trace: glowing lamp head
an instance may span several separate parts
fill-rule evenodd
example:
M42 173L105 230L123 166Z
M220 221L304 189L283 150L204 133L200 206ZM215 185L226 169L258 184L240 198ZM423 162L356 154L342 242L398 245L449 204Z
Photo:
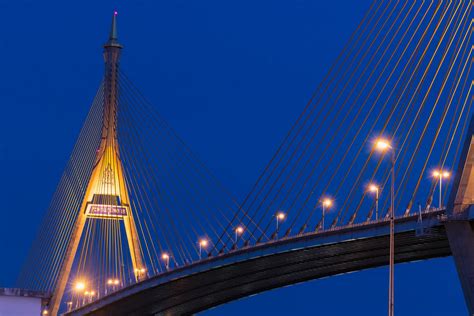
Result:
M140 273L145 273L146 271L146 269L144 268L142 268L140 269L139 270Z
M113 284L116 285L117 285L121 282L117 279L115 279L114 281L113 279Z
M74 289L77 291L82 291L84 290L86 286L84 282L83 281L79 281L75 284Z
M89 291L85 291L84 294L85 295L89 295L91 293Z
M199 245L202 247L207 247L208 245L208 241L206 239L202 239L199 241Z
M48 310L43 310L43 314L42 312L43 315L48 315L49 311L48 313Z
M327 198L324 198L322 202L323 206L327 207L331 207L333 203L331 199Z
M376 140L375 145L375 149L380 152L384 152L392 148L390 143L388 140L381 138L380 138Z
M433 171L432 175L434 176L432 177L441 178L448 178L450 177L450 173L448 171L440 170L436 170L434 171Z
M374 193L379 191L379 187L378 186L374 184L370 184L368 187L368 189L369 191Z
M117 16L118 15L118 11L116 9L114 12L114 16Z
M241 226L237 226L235 230L237 234L242 234L244 230L245 229Z
M286 216L286 214L282 212L278 212L276 215L276 216L278 220L284 220Z
M163 260L168 260L170 258L169 255L170 254L164 253L163 253L161 257L162 257Z
M112 285L114 282L114 280L110 279L108 279L107 282L108 285Z
M96 295L95 294L95 291L91 291L89 294L92 296Z

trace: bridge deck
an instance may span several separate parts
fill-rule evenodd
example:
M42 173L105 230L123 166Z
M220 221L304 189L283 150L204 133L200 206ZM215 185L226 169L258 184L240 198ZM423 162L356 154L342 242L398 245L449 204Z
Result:
M279 240L239 250L223 255L215 257L153 277L142 282L123 289L66 315L179 315L195 313L233 300L264 291L309 280L386 265L388 261L389 236L388 221L382 220L377 222L364 224ZM430 227L426 234L419 234L420 224L416 215L396 219L396 255L395 259L397 263L447 256L451 254L444 227L439 220L444 211L431 211L423 214L423 226Z

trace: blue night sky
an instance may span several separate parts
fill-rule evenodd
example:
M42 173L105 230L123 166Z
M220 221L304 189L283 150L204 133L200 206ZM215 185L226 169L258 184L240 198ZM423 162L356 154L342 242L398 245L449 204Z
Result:
M102 45L106 39L113 8L119 10L119 38L125 47L121 67L194 151L226 186L240 198L244 197L317 86L369 6L371 1L313 1L305 0L283 1L191 1L187 0L163 1L138 0L132 1L66 1L0 0L0 107L1 111L0 138L0 197L2 201L0 229L0 247L3 255L0 261L0 287L14 286L14 282L71 150L103 74ZM382 315L386 313L387 300L388 268L380 268L282 288L224 305L207 312L202 315L289 315L293 314L362 315ZM428 261L396 266L396 310L398 315L463 315L467 312L452 258Z

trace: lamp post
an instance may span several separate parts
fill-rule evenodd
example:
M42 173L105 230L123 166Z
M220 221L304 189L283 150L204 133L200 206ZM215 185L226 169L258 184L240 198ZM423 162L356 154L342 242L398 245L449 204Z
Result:
M279 213L275 214L276 222L276 234L278 237L279 227L280 222L284 220L286 216L286 214L282 212L277 212Z
M390 209L390 243L389 276L389 289L388 316L394 316L394 257L395 253L394 234L394 203L395 169L395 151L389 141L385 139L378 139L375 144L375 150L384 153L391 150L391 186Z
M136 281L140 281L143 280L143 279L145 275L146 269L144 268L136 268L135 271L136 275L138 280Z
M165 266L166 270L169 270L170 256L168 253L163 253L162 256L161 256L165 263Z
M85 289L86 285L84 281L77 281L75 284L74 289L79 292L83 291Z
M81 303L81 293L82 295L86 287L86 285L85 281L81 280L79 280L75 282L74 287L74 291L78 293L78 296L76 302L76 307L78 307L80 303L84 304L84 300L83 298Z
M105 291L105 295L109 294L108 293L108 287L113 285L113 279L108 279L106 283Z
M378 186L374 184L370 184L369 187L369 191L373 193L375 193L375 219L378 220L378 214L379 196L379 188Z
M433 172L433 176L437 178L439 181L439 209L441 209L443 207L442 202L442 179L445 178L449 178L450 174L449 172L441 169L440 170L436 170Z
M91 303L93 299L94 295L95 297L95 292L93 291L86 291L85 294L88 295L88 302Z
M113 291L117 290L116 289L116 285L117 287L120 283L119 279L115 278L116 279L108 279L107 281L107 285L105 291L105 293L107 296L108 288L109 287L111 286Z
M327 198L324 198L322 201L322 218L321 222L322 230L326 229L325 228L325 217L326 209L332 206L333 203L331 199Z
M245 229L241 226L239 226L235 228L235 244L237 244L238 237L243 234L244 230Z
M199 242L199 259L202 259L202 249L207 247L208 245L208 240L206 239L201 239Z

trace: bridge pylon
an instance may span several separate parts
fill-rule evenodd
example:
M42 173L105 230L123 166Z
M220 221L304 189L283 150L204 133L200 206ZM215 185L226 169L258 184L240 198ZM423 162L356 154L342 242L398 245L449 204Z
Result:
M123 221L135 277L137 281L146 277L143 272L145 267L139 238L131 208L127 184L125 180L124 171L120 155L119 144L117 136L117 114L119 89L118 78L119 61L122 45L117 41L116 12L114 12L109 39L104 46L104 53L105 67L103 109L101 142L96 155L96 159L74 227L68 245L64 260L61 266L58 279L50 305L50 310L53 315L58 315L62 298L68 282L87 219L116 220Z
M474 217L469 215L474 213L474 117L473 115L468 131L458 166L458 168L449 199L447 208L448 218L445 225L450 246L462 287L467 307L470 315L474 315L474 224L469 219Z

